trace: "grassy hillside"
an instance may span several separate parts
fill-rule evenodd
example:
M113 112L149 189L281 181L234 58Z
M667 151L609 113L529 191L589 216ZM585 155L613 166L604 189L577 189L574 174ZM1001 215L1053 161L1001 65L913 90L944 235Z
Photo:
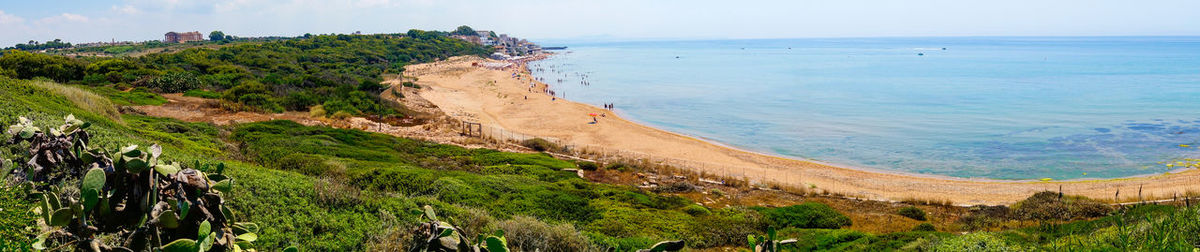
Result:
M692 248L745 247L747 235L762 235L768 227L778 228L780 237L800 240L787 248L796 250L867 251L906 250L951 251L1072 250L1126 250L1189 251L1200 244L1200 209L1147 205L1110 211L1082 199L1041 193L1001 214L982 211L956 221L1019 220L1037 224L1028 228L975 232L964 235L925 230L878 234L836 228L854 224L828 206L812 203L776 208L733 206L711 210L679 197L622 186L588 182L565 170L577 164L540 154L507 153L484 149L470 149L353 130L303 126L289 121L262 122L224 127L142 116L117 114L112 100L83 88L43 81L0 79L0 123L12 124L19 115L29 117L41 125L52 125L68 113L92 123L93 143L112 150L126 144L162 144L166 159L189 164L195 161L228 163L227 173L239 181L228 202L245 219L262 225L256 245L262 251L274 251L293 244L306 251L371 251L398 249L408 242L418 219L406 212L421 205L431 205L470 235L506 230L510 246L526 250L559 251L599 250L607 247L644 248L662 239L683 239ZM26 247L36 232L36 217L31 211L33 200L19 190L0 189L0 247ZM10 159L23 155L21 147L0 148L0 157ZM912 219L921 214L906 213Z
M0 53L0 76L27 79L42 77L65 83L76 83L108 88L96 89L125 103L157 105L162 103L143 91L134 93L109 91L142 88L161 93L180 93L195 90L222 92L221 98L233 107L250 110L274 111L293 110L302 111L319 104L329 113L392 115L395 111L377 97L384 88L380 83L383 74L399 74L407 64L425 62L461 55L480 55L488 53L487 49L465 41L451 38L442 33L413 30L405 34L349 35L312 35L291 39L235 43L213 48L191 48L169 53L153 53L135 57L69 57L11 50Z

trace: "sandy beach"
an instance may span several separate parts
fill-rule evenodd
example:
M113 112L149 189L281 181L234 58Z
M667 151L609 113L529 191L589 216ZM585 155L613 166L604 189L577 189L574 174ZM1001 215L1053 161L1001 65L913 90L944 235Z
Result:
M422 98L434 104L448 115L463 121L477 122L489 127L496 127L522 134L555 139L569 145L593 147L622 151L619 155L631 155L635 157L655 157L681 161L677 165L718 175L746 177L753 181L763 181L844 194L848 196L877 200L900 200L904 199L949 200L958 205L993 204L1010 204L1041 190L1059 190L1060 185L1065 193L1111 200L1119 189L1121 201L1135 201L1140 187L1144 198L1168 198L1190 191L1200 191L1200 173L1194 169L1173 173L1114 179L1055 181L1016 181L958 178L855 168L750 152L626 121L614 112L593 106L554 98L541 90L547 85L533 80L523 66L516 65L507 69L492 69L474 65L496 65L502 62L472 57L457 57L439 62L408 66L405 75L418 78L417 84L423 87L415 92ZM590 114L598 114L595 124Z

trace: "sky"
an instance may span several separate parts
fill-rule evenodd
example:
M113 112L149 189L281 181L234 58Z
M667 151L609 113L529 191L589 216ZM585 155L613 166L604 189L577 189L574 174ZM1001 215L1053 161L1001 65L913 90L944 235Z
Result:
M568 0L73 0L0 0L0 48L31 40L46 41L58 38L72 43L106 41L133 41L160 40L167 31L199 31L205 35L216 29L235 36L295 36L307 33L398 33L410 29L451 30L460 25L468 25L479 30L491 30L537 41L741 39L767 38L852 37L997 36L1200 36L1200 1L1192 0L874 0L725 0L610 0L590 1Z

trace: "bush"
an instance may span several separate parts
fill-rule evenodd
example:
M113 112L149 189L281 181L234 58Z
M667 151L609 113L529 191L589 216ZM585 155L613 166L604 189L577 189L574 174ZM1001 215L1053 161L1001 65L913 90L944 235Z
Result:
M1024 249L1010 245L1005 241L989 233L973 233L945 239L934 245L931 251L994 251L1024 251Z
M846 226L850 226L852 224L850 219L827 205L815 202L809 202L798 205L795 205L786 207L774 208L760 210L766 218L768 224L779 229L792 227L799 228L820 228L835 229Z
M599 166L596 164L597 163L584 161L585 162L580 162L577 164L580 169L587 171L594 171L598 170Z
M146 82L146 87L166 93L178 93L194 89L201 88L202 85L200 81L196 76L189 72L170 72L166 74L150 80Z
M684 193L696 191L698 187L687 181L676 181L665 185L654 188L653 191L660 193Z
M553 225L542 222L532 217L522 216L517 216L510 220L501 221L496 224L497 229L503 230L509 246L514 251L598 251L598 248L594 248L588 238L584 236L571 225L566 223Z
M314 118L324 117L326 116L326 112L323 107L322 105L318 105L314 106L309 109L309 113L310 117L316 117Z
M348 118L353 117L353 114L349 113L345 111L338 111L336 112L329 117L331 118L340 120Z
M706 207L699 205L693 204L685 207L681 210L688 214L694 216L706 216L712 213Z
M623 172L627 172L630 170L630 166L624 163L618 162L614 162L616 163L611 163L606 166L605 169L608 170L615 170Z
M760 231L765 228L764 222L765 218L758 212L744 207L736 206L717 209L713 209L708 216L697 217L697 221L691 223L689 229L697 234L695 236L704 237L704 241L688 243L688 246L693 248L727 246L744 246L747 241L747 236L752 235L761 235Z
M34 53L16 50L10 50L2 53L0 57L0 68L6 69L1 74L8 76L14 76L21 79L32 79L36 77L44 77L60 82L82 79L86 65L82 61L62 56L58 56L38 53Z
M916 220L921 221L926 221L926 213L922 210L912 206L908 206L910 207L905 207L898 210L897 214L903 216Z
M1036 193L1028 198L1013 205L1014 214L1023 219L1034 220L1067 220L1100 217L1108 215L1113 209L1109 206L1101 202L1081 196L1064 196L1058 193L1049 191L1045 191Z
M211 99L217 99L221 97L220 93L199 89L192 89L192 90L185 91L183 95L189 97L195 97Z
M237 101L242 104L248 106L263 110L269 112L282 112L283 108L274 102L269 95L263 94L253 93L255 94L247 94L239 97Z
M540 138L534 138L525 140L520 143L521 145L539 152L543 152L551 150L557 149L556 145L544 139Z
M709 191L709 193L712 195L716 197L723 197L725 194L726 193L718 188L714 188Z
M912 231L924 232L923 231L933 232L937 231L935 227L930 223L926 222L919 224L912 229Z

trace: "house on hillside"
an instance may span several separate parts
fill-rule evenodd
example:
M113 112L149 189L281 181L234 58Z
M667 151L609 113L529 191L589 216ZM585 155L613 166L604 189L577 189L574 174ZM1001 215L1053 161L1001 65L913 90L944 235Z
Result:
M202 34L197 31L181 33L173 32L174 31L164 34L164 43L184 43L194 41L203 41L204 39Z

